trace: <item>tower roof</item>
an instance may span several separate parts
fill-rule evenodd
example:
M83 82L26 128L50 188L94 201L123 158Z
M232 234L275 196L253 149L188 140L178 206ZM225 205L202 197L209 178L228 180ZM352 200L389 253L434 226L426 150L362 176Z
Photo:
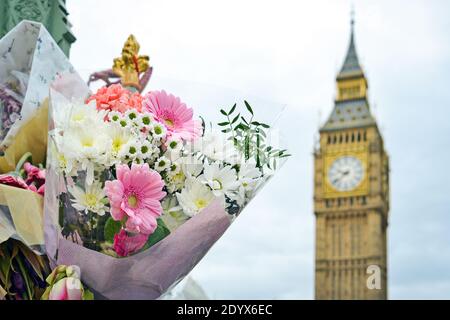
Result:
M344 62L340 71L336 79L342 79L357 76L363 75L363 71L360 65L356 50L354 38L354 20L352 16L351 23L351 31L350 40L346 56Z
M321 131L329 131L349 128L368 127L366 126L376 125L375 120L371 114L370 109L368 103L366 99L362 98L362 99L353 100L336 102L332 112L329 117L325 124L322 126Z

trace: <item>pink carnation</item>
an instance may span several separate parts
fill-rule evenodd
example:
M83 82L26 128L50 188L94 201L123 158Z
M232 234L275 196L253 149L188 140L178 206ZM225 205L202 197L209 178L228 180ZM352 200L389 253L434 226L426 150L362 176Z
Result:
M150 169L148 163L140 165L138 164L132 164L131 169L126 165L116 165L117 180L109 181L105 182L105 191L109 199L111 208L111 215L114 220L118 221L126 218L126 230L135 233L149 234L153 233L157 226L156 218L162 214L162 207L160 202L166 194L163 190L164 183L159 173Z
M28 190L28 186L24 180L20 177L16 177L11 175L5 174L1 174L0 177L0 184L3 184Z
M124 257L139 250L144 246L148 239L149 235L143 234L138 234L133 236L129 236L125 230L121 229L119 233L114 236L114 250L119 256Z
M156 91L150 92L144 97L143 108L146 109L154 115L156 120L161 123L167 128L168 136L174 136L187 141L191 141L200 136L202 128L200 120L193 120L193 112L192 108L188 108L185 103L181 102L180 98L176 97L172 94L168 94L164 91Z
M114 84L108 87L104 87L100 88L97 92L86 100L86 104L87 103L95 99L97 107L97 110L102 110L124 112L130 109L134 109L139 112L143 111L142 110L142 105L143 97L137 92L133 93L130 91L124 88L119 84Z

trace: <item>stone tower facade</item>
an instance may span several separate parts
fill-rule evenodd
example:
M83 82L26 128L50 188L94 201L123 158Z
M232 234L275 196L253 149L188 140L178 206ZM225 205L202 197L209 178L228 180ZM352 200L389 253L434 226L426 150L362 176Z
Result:
M68 14L66 9L65 0L0 0L0 38L2 37L22 20L29 20L42 23L47 29L65 54L69 57L70 46L76 39L71 30L71 25L67 18Z
M350 42L344 63L336 78L337 90L334 107L328 119L320 129L320 139L314 151L314 211L316 218L315 296L316 299L387 299L387 236L389 201L389 161L377 123L371 113L368 98L368 83L360 64L356 53L352 19Z

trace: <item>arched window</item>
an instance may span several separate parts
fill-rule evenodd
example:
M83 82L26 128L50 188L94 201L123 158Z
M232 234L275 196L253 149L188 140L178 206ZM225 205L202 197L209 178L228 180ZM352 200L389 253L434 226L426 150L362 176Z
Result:
M331 142L331 136L329 135L327 135L327 144L330 144Z
M357 137L357 141L360 142L361 140L361 134L362 133L358 132Z
M350 134L346 133L345 138L345 142L348 143L349 141L349 135Z
M351 142L354 142L355 141L355 137L354 133L352 133L351 138Z

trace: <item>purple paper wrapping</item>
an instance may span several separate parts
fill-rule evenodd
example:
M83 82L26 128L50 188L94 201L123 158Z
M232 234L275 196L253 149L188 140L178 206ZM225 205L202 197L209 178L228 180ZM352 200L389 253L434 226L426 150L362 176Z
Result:
M230 220L220 203L216 202L211 204L200 213L189 220L164 239L149 249L136 255L124 258L116 258L88 249L64 239L60 237L57 264L78 265L82 271L82 282L106 298L111 299L157 299L173 285L184 278L204 256L211 247L222 235L230 224Z

